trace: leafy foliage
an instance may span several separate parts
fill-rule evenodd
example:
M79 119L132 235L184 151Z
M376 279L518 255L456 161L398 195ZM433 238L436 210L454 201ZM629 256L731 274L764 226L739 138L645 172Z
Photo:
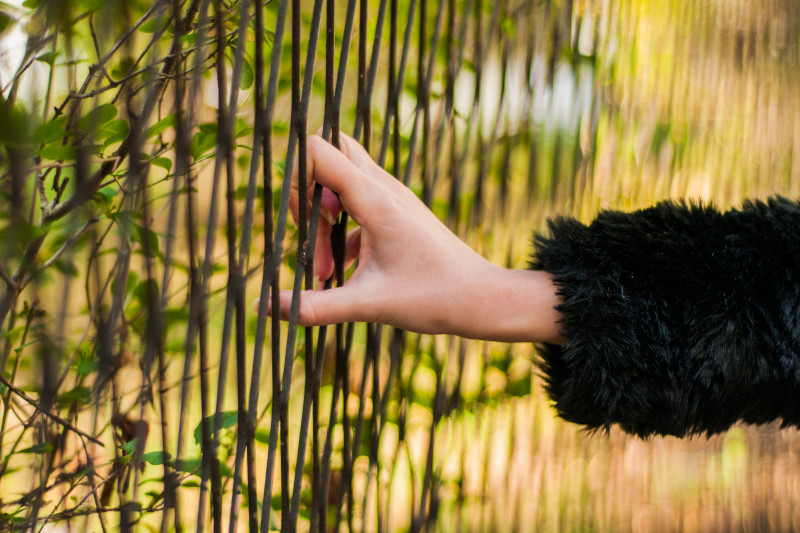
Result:
M555 438L576 442L573 431L549 422L545 400L530 398L536 383L531 349L413 335L361 323L322 331L269 324L244 304L273 286L287 288L303 269L304 232L285 224L287 207L281 200L297 149L290 142L299 124L325 122L357 135L377 159L419 194L452 229L497 263L525 265L530 223L541 225L546 212L570 210L584 219L604 206L632 207L666 194L687 194L708 171L703 160L720 161L731 167L708 186L722 203L731 201L728 191L797 190L794 129L775 127L774 108L797 119L797 98L782 97L776 107L759 96L796 88L798 16L791 3L776 0L753 17L708 9L708 20L733 22L722 34L731 43L698 53L673 31L686 2L662 4L456 0L437 12L415 1L371 2L348 35L348 2L337 2L331 27L318 31L323 18L308 1L297 12L281 10L290 2L215 1L27 0L18 8L0 0L0 40L21 33L14 72L0 65L0 278L0 531L59 523L91 529L221 524L229 514L250 525L260 518L272 530L347 522L355 529L504 529L545 528L613 530L615 526L570 510L604 508L603 484L621 483L620 495L636 482L595 461L564 483L566 465L580 464L597 445L554 447ZM682 493L722 494L717 502L729 502L746 469L746 440L738 433L707 452L709 481L690 479ZM717 48L740 54L711 59L721 88L749 72L776 85L741 83L744 105L709 106L683 72L699 68L690 62L720 53ZM339 60L347 66L340 109L325 95L328 68L336 75ZM635 456L629 441L613 442L597 455L611 463ZM750 149L750 157L717 150L729 136ZM760 120L769 125L748 136L741 124ZM487 523L483 506L494 503L514 513L492 513ZM749 170L772 167L771 178L749 179ZM714 26L699 15L690 37ZM281 35L279 20L296 27L297 35ZM305 106L291 106L292 90L304 97ZM767 26L787 35L762 39ZM675 50L662 54L663 43L675 40ZM336 64L321 65L330 48ZM526 416L544 424L520 424ZM292 52L302 52L293 70ZM675 508L693 509L682 499Z

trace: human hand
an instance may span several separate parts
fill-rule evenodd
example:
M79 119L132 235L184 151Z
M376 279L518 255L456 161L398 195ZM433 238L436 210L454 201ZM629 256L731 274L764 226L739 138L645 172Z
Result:
M558 341L555 287L544 272L503 269L492 264L477 254L440 222L413 192L375 163L355 140L341 134L341 152L318 136L308 137L308 190L300 194L296 169L292 181L290 208L297 221L300 201L310 201L316 182L324 187L315 251L314 275L323 281L331 276L334 266L330 237L334 220L344 208L359 226L348 234L345 249L346 262L358 261L356 269L343 286L325 291L304 291L300 294L299 321L300 325L322 325L352 321L378 322L421 333L449 333L472 338L509 341L527 340ZM293 292L287 290L280 293L281 318L288 319Z

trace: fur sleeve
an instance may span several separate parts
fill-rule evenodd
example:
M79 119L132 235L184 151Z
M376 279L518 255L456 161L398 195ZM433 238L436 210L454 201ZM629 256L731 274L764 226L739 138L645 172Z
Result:
M740 209L722 213L709 206L664 203L633 213L603 212L588 227L568 217L549 221L550 238L537 236L532 268L548 271L554 278L561 301L563 346L545 345L541 352L547 391L561 417L597 430L618 423L624 430L642 436L654 434L682 435L720 432L739 420L756 424L781 419L784 425L800 426L800 204L778 197L767 202L749 202Z

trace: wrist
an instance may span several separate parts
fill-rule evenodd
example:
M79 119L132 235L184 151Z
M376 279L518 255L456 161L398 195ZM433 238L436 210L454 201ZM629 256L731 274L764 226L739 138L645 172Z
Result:
M560 326L559 322L560 314L555 308L560 302L556 292L556 287L548 273L543 271L507 269L488 263L486 268L475 277L470 285L474 287L474 291L470 291L473 304L465 308L463 328L458 334L466 337L505 342L544 342L560 344L564 341L559 332Z

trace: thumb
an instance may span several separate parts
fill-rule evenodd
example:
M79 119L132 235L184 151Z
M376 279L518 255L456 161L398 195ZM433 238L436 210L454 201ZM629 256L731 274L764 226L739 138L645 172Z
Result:
M318 326L349 322L368 321L369 309L359 300L357 292L346 286L322 291L302 291L299 295L300 299L298 320L298 324L305 326ZM293 292L289 290L281 290L280 295L280 315L282 320L289 320L291 311Z

